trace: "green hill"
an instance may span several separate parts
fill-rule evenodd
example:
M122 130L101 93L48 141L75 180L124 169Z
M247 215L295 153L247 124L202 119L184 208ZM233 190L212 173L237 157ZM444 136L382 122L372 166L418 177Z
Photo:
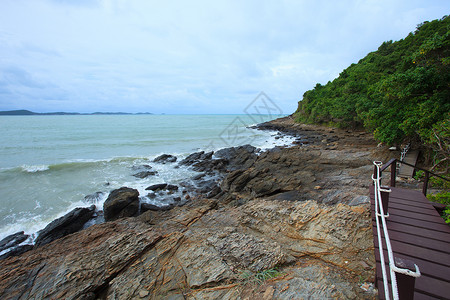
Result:
M340 73L339 77L324 85L318 84L311 90L305 92L294 115L297 122L327 124L344 128L364 127L367 131L373 131L376 139L387 144L393 144L411 140L427 145L433 145L436 149L440 147L449 152L450 122L450 17L445 16L441 19L423 23L417 26L417 30L398 42L387 41L382 44L377 51L370 53L356 64L353 64Z

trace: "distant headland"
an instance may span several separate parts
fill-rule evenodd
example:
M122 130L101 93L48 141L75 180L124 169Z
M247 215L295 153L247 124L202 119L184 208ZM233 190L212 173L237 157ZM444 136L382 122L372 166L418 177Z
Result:
M146 113L136 113L114 112L99 112L89 113L67 112L58 112L38 113L27 110L12 110L10 111L0 111L0 116L20 116L41 115L150 115L153 113L144 112Z

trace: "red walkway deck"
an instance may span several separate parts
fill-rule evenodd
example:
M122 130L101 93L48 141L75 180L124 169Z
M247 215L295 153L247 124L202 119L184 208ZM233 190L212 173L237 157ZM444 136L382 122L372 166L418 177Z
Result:
M389 199L389 216L386 221L394 256L411 260L419 267L422 276L416 279L414 299L450 299L450 226L446 224L425 196L419 191L392 188ZM370 194L372 209L373 230L377 273L377 284L379 291L379 299L385 299L382 278L377 237L376 222L374 215L374 200L373 187L371 187ZM385 259L388 254L385 250Z

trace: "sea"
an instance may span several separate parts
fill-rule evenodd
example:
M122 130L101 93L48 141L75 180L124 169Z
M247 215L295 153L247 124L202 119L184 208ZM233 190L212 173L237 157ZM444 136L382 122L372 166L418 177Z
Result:
M162 183L177 184L198 174L187 167L177 166L179 161L191 153L199 151L213 151L223 148L249 144L264 150L275 146L292 144L292 138L285 136L281 138L276 132L264 131L248 128L253 125L274 119L274 115L143 115L57 115L35 116L0 116L0 240L9 235L21 231L31 235L31 242L36 237L36 233L52 221L77 207L88 207L94 204L100 211L110 191L125 186L137 189L140 193L141 200L155 205L164 205L156 198L147 198L145 188L153 184ZM177 156L178 162L163 164L154 163L153 159L162 154L169 154ZM138 178L132 175L150 166L158 175L143 178Z

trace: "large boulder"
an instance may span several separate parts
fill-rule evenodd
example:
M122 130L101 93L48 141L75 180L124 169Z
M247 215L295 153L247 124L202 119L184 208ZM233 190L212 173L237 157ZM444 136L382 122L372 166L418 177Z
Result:
M42 230L38 232L38 236L35 241L35 245L36 247L44 245L69 234L76 232L82 229L86 222L91 219L95 212L95 205L90 206L92 207L86 208L76 208L71 211L65 215L55 220L50 223Z
M131 217L137 215L139 210L139 192L135 189L130 188L126 187L121 188L112 191L105 202L103 207L104 213L105 221L112 221L120 218L127 217Z

